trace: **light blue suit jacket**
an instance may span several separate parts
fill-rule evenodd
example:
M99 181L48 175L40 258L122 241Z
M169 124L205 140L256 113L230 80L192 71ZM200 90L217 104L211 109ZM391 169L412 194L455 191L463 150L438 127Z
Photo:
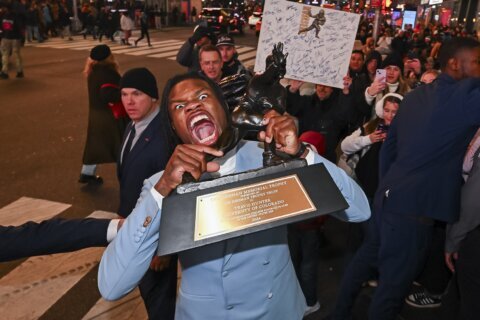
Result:
M264 319L268 320L287 319L302 319L306 307L305 300L295 274L290 258L285 227L279 227L178 253L182 268L182 277L176 309L176 319L222 320L229 319ZM136 207L126 220L114 241L108 246L101 260L98 277L100 293L107 300L119 299L135 288L146 271L157 248L161 209L150 191L162 175L158 173L145 181L143 189ZM367 199L360 187L335 165L315 154L313 162L324 164L350 206L347 210L335 215L342 220L358 222L369 218L370 211ZM263 149L258 143L243 141L237 146L235 171L238 172L261 167Z

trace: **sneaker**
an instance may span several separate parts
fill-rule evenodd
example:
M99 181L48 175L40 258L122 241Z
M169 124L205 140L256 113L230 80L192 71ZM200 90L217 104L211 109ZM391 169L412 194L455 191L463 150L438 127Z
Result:
M3 79L8 79L9 77L7 73L1 72L0 73L0 78Z
M424 290L419 292L411 294L405 299L406 303L413 307L422 308L433 308L440 307L441 305L441 296L437 295L434 295L430 294Z
M16 77L17 78L24 78L24 73L22 72L17 72Z
M305 317L319 310L321 306L319 302L318 301L312 306L307 306L307 308L304 313L304 317Z
M100 176L96 175L91 175L81 174L79 179L78 182L81 183L86 183L92 185L98 185L103 184L103 180Z

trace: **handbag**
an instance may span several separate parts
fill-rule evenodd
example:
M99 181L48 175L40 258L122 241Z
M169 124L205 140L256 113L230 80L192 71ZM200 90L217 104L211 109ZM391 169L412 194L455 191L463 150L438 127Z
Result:
M109 100L108 105L115 119L117 119L128 116L128 115L122 102L119 98L119 86L111 83L104 83L100 88L101 92ZM116 99L118 101L112 101Z

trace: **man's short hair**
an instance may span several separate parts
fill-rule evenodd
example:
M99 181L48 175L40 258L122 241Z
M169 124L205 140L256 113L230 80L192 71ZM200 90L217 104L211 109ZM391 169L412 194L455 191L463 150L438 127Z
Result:
M217 52L218 55L221 60L221 56L222 57L220 52L218 48L215 46L211 44L207 44L209 45L202 46L199 51L199 60L201 60L201 56L203 52Z
M466 49L469 50L477 48L480 46L480 42L472 38L460 37L455 37L444 42L441 47L439 52L438 59L441 71L445 69L450 59L455 57L459 52Z
M360 54L362 57L363 60L365 58L364 55L363 51L359 50L353 50L352 52L352 56L354 54Z

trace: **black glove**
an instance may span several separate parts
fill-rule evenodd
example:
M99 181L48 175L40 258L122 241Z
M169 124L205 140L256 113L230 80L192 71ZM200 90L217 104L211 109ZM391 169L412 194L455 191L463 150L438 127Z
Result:
M189 39L189 40L191 44L195 44L197 42L202 38L209 35L209 29L206 27L202 26L198 26L195 30L193 34Z

